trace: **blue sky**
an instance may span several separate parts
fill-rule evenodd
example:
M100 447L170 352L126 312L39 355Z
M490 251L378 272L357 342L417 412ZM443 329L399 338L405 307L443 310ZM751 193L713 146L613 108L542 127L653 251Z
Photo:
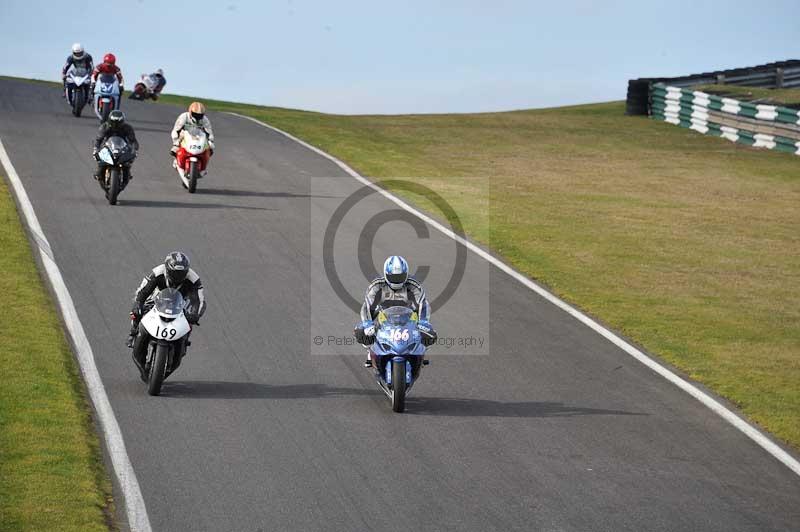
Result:
M278 1L198 0L194 2L162 2L151 0L65 2L0 0L0 74L57 79L72 42L79 41L97 58L113 50L129 85L143 72L163 67L168 81L166 92L338 113L414 113L486 111L541 107L624 99L628 78L647 76L670 76L800 57L800 4L795 0L758 2L683 0L665 2L564 0L558 1L419 1L395 2L282 0Z

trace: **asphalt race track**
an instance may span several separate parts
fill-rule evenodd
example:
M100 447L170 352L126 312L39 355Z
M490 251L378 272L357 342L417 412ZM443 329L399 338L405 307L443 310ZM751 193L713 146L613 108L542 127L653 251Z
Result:
M356 347L337 347L338 354L314 354L313 336L349 336L357 317L334 293L320 269L320 237L338 204L362 186L332 163L279 134L236 116L210 114L218 141L209 173L192 196L182 189L170 164L168 133L179 108L125 100L123 106L143 146L134 168L135 179L112 208L91 176L90 144L98 123L87 107L85 117L74 119L57 88L0 79L0 136L25 186L77 307L139 481L154 531L378 530L383 531L800 531L800 478L716 415L604 339L469 252L462 282L451 300L434 309L434 322L441 334L479 332L490 347L485 354L465 355L437 347L409 399L407 414L393 414ZM143 275L173 249L186 250L206 284L209 307L182 367L166 381L163 397L148 397L125 347L131 296ZM455 244L435 230L422 243L407 223L395 221L375 233L373 263L395 251L431 268L425 285L432 300L441 292L453 268ZM337 232L337 242L354 242L369 219L397 206L374 194L349 213ZM337 274L356 298L367 285L355 256L337 254Z

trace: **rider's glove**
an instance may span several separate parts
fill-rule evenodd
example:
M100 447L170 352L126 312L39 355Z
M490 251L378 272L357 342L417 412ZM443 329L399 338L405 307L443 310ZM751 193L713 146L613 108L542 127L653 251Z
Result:
M426 321L418 321L417 327L419 331L421 336L421 340L424 346L428 347L436 343L438 336L430 323Z
M99 151L97 148L93 148L92 155L95 160L99 160Z
M130 314L131 320L136 320L140 319L142 315L142 311L140 307L136 306L134 306L131 311Z
M177 153L178 149L178 147L174 145L173 145L171 149L170 150L170 156L175 157Z
M365 321L355 326L354 331L354 336L359 343L366 345L371 345L375 340L375 327L373 321Z

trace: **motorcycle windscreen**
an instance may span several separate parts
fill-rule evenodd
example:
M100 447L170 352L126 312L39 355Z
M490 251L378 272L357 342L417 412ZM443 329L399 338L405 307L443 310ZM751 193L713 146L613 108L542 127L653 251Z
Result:
M185 128L185 133L192 137L201 139L206 136L205 131L201 128L193 125Z
M105 146L109 148L113 155L116 157L128 151L128 145L124 138L117 136L112 136L106 141Z
M389 325L396 326L401 326L405 325L410 321L412 321L412 317L414 314L413 310L404 306L393 306L395 307L390 307L382 311L386 321Z
M162 317L168 319L174 319L180 315L184 308L184 299L180 292L173 288L166 288L158 293L154 301L154 307L157 313Z

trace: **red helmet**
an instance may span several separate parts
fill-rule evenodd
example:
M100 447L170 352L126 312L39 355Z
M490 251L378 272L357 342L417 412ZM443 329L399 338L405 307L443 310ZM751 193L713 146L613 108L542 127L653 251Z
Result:
M115 65L116 59L116 58L113 53L108 53L103 57L103 62L110 65Z

